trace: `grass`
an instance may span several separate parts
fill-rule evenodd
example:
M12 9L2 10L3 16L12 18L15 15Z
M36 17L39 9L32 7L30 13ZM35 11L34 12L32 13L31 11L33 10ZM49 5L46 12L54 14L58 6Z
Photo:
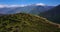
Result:
M14 14L2 16L0 16L0 32L60 32L60 28L58 28L58 26L54 24L50 23L51 22L46 19L45 18L32 15L23 13L17 13L19 14Z

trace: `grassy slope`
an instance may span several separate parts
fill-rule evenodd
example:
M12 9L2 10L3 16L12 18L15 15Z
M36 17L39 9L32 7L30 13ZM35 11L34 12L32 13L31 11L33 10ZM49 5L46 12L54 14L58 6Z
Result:
M0 32L60 32L60 28L58 28L58 26L51 23L47 20L42 18L43 17L39 17L27 14L21 13L19 14L14 14L3 16L0 17Z

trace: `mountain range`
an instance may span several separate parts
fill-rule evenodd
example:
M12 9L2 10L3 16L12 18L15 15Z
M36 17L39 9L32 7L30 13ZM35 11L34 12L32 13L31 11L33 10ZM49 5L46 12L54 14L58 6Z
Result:
M30 5L22 7L12 7L6 8L8 7L0 8L0 14L13 14L22 12L23 13L36 14L36 15L40 13L41 12L47 11L52 8L55 6L53 6L41 5L31 4L33 5Z

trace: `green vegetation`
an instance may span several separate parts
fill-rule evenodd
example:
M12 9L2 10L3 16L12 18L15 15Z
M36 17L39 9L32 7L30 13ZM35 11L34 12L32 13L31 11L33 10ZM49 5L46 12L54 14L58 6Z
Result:
M23 13L18 13L20 14L14 14L2 16L0 16L0 32L60 32L60 28L58 28L58 25L53 24L48 21L48 20L41 17L31 15Z

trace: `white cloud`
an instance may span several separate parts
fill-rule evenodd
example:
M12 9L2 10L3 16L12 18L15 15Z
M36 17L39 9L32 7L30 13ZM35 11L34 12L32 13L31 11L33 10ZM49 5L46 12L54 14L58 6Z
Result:
M20 7L29 6L27 5L4 5L0 4L0 8L8 7L6 8L13 7ZM46 5L42 3L38 3L35 5L40 5L44 6ZM30 3L30 5L31 5L31 4Z
M0 8L3 8L8 5L0 5Z
M8 7L24 7L26 5L8 5Z
M0 8L8 7L6 8L11 7L23 7L27 5L0 5Z
M35 5L39 5L44 6L47 4L42 3L38 3Z

